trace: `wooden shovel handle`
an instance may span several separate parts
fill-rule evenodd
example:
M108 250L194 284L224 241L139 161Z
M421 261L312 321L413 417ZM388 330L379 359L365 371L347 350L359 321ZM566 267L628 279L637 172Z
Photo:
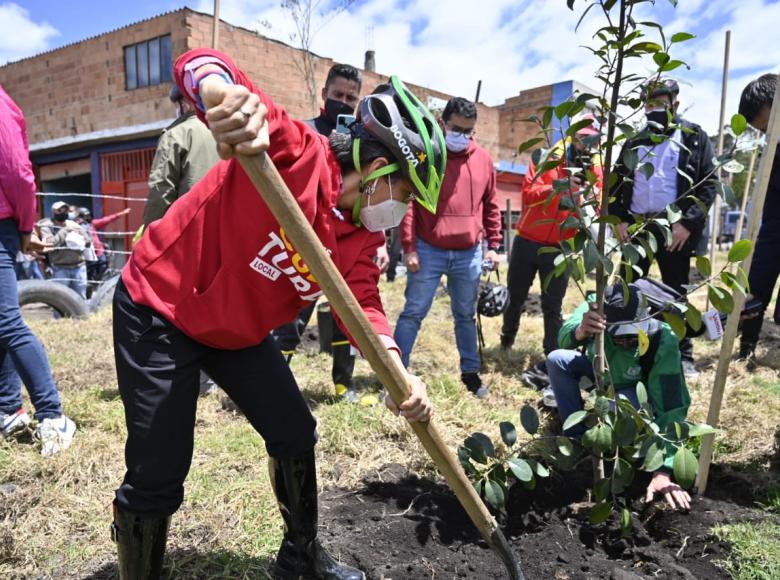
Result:
M378 336L346 282L328 254L291 193L267 154L263 153L256 156L237 155L238 160L257 190L316 279L321 288L375 372L397 405L401 403L409 396L410 389L406 378L407 374L396 358L392 357ZM409 422L411 427L441 472L485 540L494 545L498 526L466 476L455 456L448 448L431 422Z

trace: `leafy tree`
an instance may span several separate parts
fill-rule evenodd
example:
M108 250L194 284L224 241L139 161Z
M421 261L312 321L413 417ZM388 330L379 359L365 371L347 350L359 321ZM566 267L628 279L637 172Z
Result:
M683 217L676 204L690 195L697 185L691 176L686 176L689 187L666 209L629 227L627 239L620 240L610 232L622 220L608 213L611 191L617 183L613 162L615 149L623 146L622 163L630 170L652 175L654 167L637 146L628 144L639 138L658 144L669 138L669 132L656 132L637 123L644 104L640 90L686 64L670 54L677 45L695 37L683 31L668 36L660 23L636 20L636 11L639 6L654 7L656 0L582 0L578 5L585 5L578 26L591 12L600 14L605 23L596 31L597 47L584 47L601 61L595 77L603 83L603 94L577 94L555 106L543 107L527 121L538 125L538 135L519 146L518 152L531 151L538 175L563 167L567 178L555 180L547 204L559 195L559 206L573 212L560 227L576 230L576 235L555 247L540 250L555 252L555 277L568 273L585 300L588 276L595 275L596 307L603 316L605 288L610 280L622 283L625 291L634 277L644 275L638 265L643 257L653 258L659 243L671 243L671 226ZM462 465L486 500L497 509L503 507L508 489L515 481L533 489L538 478L547 477L552 469L571 469L587 458L595 461L591 523L605 522L616 509L623 533L631 530L631 514L621 495L630 485L637 471L656 472L672 454L675 479L684 487L693 486L698 465L690 441L714 430L709 426L681 422L662 430L655 421L644 384L636 388L641 407L636 410L624 396L616 397L604 351L603 333L595 338L594 376L596 382L583 411L570 415L563 426L564 430L581 423L587 428L581 439L538 434L539 416L530 405L520 411L520 423L533 439L518 444L515 426L509 422L499 425L503 444L496 446L486 434L475 433L457 450ZM732 246L726 266L714 272L708 257L697 257L696 265L704 280L689 292L706 291L712 304L723 313L733 310L733 290L747 290L747 277L737 265L750 251L751 242L743 240ZM713 160L716 172L739 173L743 167L734 154L746 148L740 137L748 124L740 114L732 116L727 151ZM603 159L603 189L599 192L593 168L569 167L558 143L579 141ZM702 313L691 303L677 303L676 307L683 317L668 311L659 314L681 340L686 334L686 324L697 331L702 325ZM580 116L587 109L603 119L600 136L579 138L576 133L594 121ZM726 203L734 203L731 186L719 183L718 190ZM579 201L571 194L574 174L583 180ZM663 233L660 241L646 230L651 224ZM567 0L568 7L573 10L576 0ZM670 113L670 127L688 130L675 125ZM642 76L629 70L635 70L649 70ZM649 344L647 335L639 343Z

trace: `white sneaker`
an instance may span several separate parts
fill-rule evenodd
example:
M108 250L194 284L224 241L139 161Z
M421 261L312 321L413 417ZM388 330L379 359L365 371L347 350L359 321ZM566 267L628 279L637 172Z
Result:
M49 457L68 448L72 442L76 431L76 426L74 422L63 415L57 418L48 418L41 421L36 430L36 436L40 441L42 446L41 451L42 456Z
M30 424L31 420L29 416L23 408L19 408L15 413L0 415L0 431L3 437L8 437L18 431L22 430Z
M547 387L542 390L543 404L544 406L550 408L557 408L557 403L553 389L551 387Z

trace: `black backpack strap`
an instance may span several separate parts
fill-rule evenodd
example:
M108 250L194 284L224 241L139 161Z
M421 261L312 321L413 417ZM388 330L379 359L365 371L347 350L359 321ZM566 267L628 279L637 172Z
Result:
M640 356L640 364L642 371L642 376L645 381L649 380L649 374L654 364L656 355L660 345L662 334L661 330L662 328L661 323L655 319L651 319L647 334L649 341L649 345L647 350L644 354Z

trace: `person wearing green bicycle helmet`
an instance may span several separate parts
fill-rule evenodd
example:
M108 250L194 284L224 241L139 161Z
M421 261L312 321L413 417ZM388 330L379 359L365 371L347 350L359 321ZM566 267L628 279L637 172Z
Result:
M159 219L151 223L135 247L115 291L113 321L117 376L127 421L126 474L115 496L112 535L118 546L120 579L160 577L170 519L183 502L184 486L192 458L199 371L205 370L226 392L265 441L273 485L284 523L284 535L275 562L274 577L340 580L364 580L364 573L333 558L319 542L315 453L316 423L274 338L268 333L323 295L318 283L233 155L267 153L393 358L401 360L378 291L379 269L373 259L384 240L383 229L398 224L412 199L435 209L444 161L444 138L430 114L396 78L364 103L350 133L322 136L304 122L293 119L238 68L228 56L212 49L188 50L175 63L176 84L214 134L221 161ZM409 421L428 421L433 410L423 382L409 373L410 396L398 408L389 401L388 406Z

